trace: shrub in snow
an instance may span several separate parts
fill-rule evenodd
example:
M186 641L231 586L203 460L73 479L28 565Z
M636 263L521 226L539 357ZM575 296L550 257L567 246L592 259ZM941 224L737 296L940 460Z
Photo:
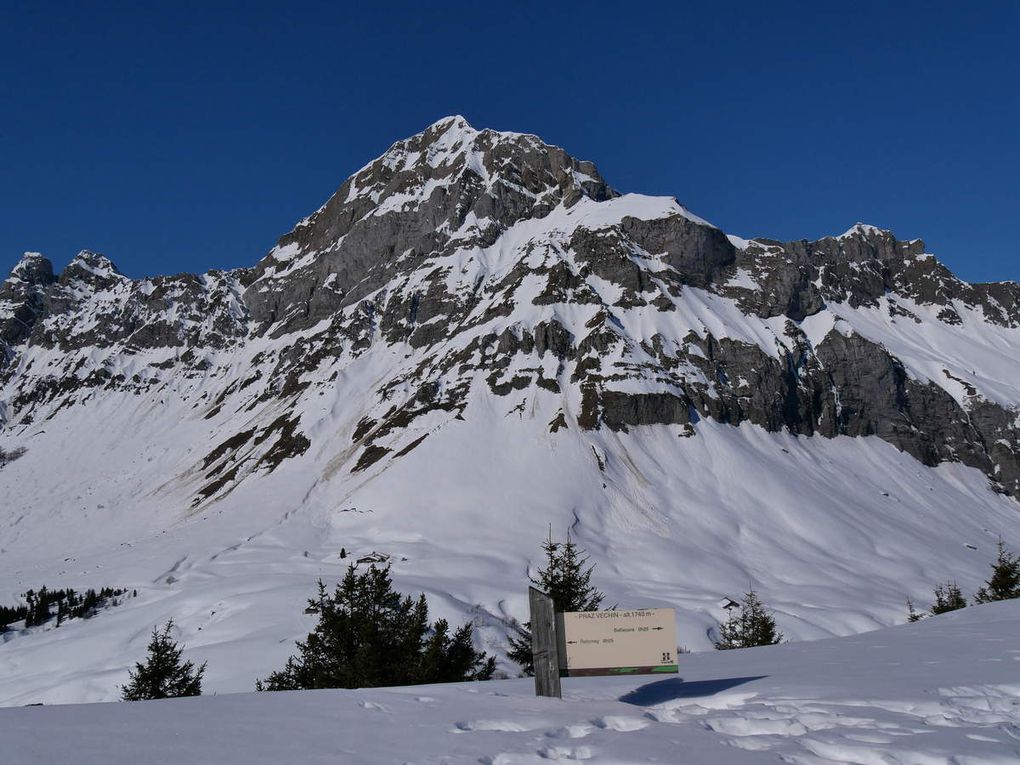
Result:
M533 585L548 594L552 598L555 613L598 610L605 596L590 583L595 564L588 565L589 556L570 539L569 532L564 543L553 541L551 537L541 546L546 557L544 568L540 568L537 576L529 578ZM519 635L509 637L510 649L508 653L509 658L521 666L525 674L530 675L534 672L530 626L529 622L517 630Z
M951 581L944 584L939 584L934 589L935 601L930 610L932 615L936 615L964 608L967 606L967 602L956 582Z
M473 648L473 630L470 622L451 632L449 624L441 619L430 625L424 593L415 601L393 590L388 567L378 568L374 565L360 575L352 565L333 594L329 595L320 580L317 599L309 600L309 605L318 609L319 622L304 641L298 641L298 654L289 658L284 668L255 685L259 691L329 688L357 688L490 679L495 669L495 659Z
M0 467L2 467L8 463L16 460L25 454L27 450L25 447L16 447L16 448L9 450L0 449Z
M744 597L738 612L732 612L727 621L719 626L719 640L715 642L715 647L720 650L743 648L779 644L784 636L776 630L776 623L771 611L762 604L755 592L751 589Z
M908 598L906 602L908 611L908 622L913 623L919 621L925 617L925 613L916 611L912 600Z
M992 565L993 574L978 591L975 596L975 602L984 603L1012 599L1020 597L1020 559L1005 547L1003 540L999 538L997 548L997 561Z
M181 662L183 648L170 637L174 621L168 620L161 631L154 627L148 648L148 656L145 664L137 663L130 675L130 682L123 687L122 699L126 701L132 701L201 695L201 682L206 666L205 662L196 669L192 661Z

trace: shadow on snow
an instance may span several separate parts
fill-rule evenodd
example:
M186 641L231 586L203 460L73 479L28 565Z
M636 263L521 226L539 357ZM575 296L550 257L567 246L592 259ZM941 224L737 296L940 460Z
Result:
M651 706L677 699L707 697L756 680L762 679L768 676L749 676L710 680L685 682L680 678L671 678L646 684L620 697L621 702L641 706Z

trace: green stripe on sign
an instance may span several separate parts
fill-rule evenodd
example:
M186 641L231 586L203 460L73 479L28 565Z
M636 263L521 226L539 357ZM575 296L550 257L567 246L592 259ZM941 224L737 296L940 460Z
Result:
M567 668L560 668L560 677L608 676L642 674L657 674L678 673L678 664L669 664L667 665L616 667L594 668L576 668L572 670Z

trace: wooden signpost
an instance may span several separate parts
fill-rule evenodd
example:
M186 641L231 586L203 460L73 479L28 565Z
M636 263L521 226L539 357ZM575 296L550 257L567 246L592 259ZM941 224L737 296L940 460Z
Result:
M531 587L529 591L532 643L536 696L561 698L561 692L556 624L553 601L546 593Z
M675 613L673 609L644 609L555 613L552 600L547 594L530 587L529 594L536 695L561 698L560 677L678 673Z

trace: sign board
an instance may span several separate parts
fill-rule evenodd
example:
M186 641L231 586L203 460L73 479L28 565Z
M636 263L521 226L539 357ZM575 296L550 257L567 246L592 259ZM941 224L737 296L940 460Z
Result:
M568 612L557 614L557 631L559 661L561 674L568 677L603 675L670 673L678 673L675 613L673 609L646 609L582 612Z

